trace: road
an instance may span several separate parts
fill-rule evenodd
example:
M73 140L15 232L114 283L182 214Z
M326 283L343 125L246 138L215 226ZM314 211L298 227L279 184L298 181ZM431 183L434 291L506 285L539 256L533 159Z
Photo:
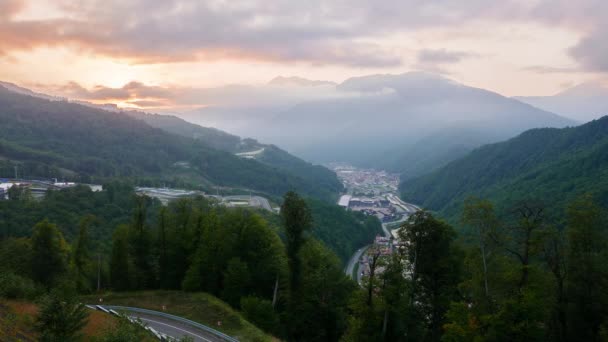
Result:
M131 317L139 319L148 326L165 335L178 339L182 338L185 336L191 337L194 341L209 342L224 342L224 339L213 334L196 327L186 324L182 322L162 317L135 312L130 312L127 314Z
M126 315L130 318L139 320L147 328L153 329L154 333L178 340L186 336L198 342L232 342L237 340L214 329L184 318L155 311L137 308L117 306L94 306L88 305L88 307L104 311L108 313L115 314L119 312Z
M357 250L350 259L345 269L345 274L351 278L355 267L364 251L370 246L368 245Z
M421 209L419 207L409 203L404 202L395 196L391 200L399 203L409 214L404 215L400 220L386 223L382 223L382 229L385 236L389 238L392 237L392 234L388 227L389 224L401 223L407 220L410 214L411 214ZM365 250L372 245L367 245L357 250L349 260L345 269L345 274L350 277L352 277L353 271L355 266L358 262ZM356 281L359 282L360 275L358 273Z

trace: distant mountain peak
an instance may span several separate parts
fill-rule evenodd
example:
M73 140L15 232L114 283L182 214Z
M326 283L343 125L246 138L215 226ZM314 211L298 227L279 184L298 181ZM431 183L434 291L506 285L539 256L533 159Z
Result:
M332 85L336 85L335 82L320 80L312 80L296 76L291 76L287 77L283 76L277 76L268 82L269 85L284 86L315 86Z
M587 122L608 114L608 85L598 81L585 82L565 90L553 96L543 96L515 97L519 100L539 108L556 113L583 122Z
M608 94L608 86L599 81L589 81L577 85L573 87L567 89L557 94L556 96L577 96L585 97L605 95Z
M399 74L377 74L354 77L348 79L338 85L338 89L349 91L358 91L373 92L380 91L387 88L396 88L413 87L417 88L426 87L434 87L439 85L444 86L463 86L457 82L437 74L419 71L415 71Z

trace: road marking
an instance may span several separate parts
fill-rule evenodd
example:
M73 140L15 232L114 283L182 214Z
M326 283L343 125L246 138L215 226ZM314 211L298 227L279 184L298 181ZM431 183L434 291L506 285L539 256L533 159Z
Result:
M164 325L184 332L190 335L203 339L205 341L212 342L214 342L210 340L205 338L205 337L195 334L191 332L169 324L164 323L149 319L145 318L138 317L140 320L152 322L158 324Z

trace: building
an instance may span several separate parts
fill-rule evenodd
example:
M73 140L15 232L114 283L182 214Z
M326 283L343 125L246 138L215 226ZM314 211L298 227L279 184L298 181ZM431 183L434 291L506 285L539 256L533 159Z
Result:
M340 206L347 208L349 207L349 204L351 200L352 196L348 195L344 195L340 197L338 204Z

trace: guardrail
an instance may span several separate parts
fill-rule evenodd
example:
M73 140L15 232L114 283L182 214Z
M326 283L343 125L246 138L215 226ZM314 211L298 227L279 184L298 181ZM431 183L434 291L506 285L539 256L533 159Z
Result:
M129 307L119 306L104 305L103 307L110 311L114 310L123 311L129 311L136 312L153 315L167 318L187 324L208 332L217 336L227 341L232 342L238 342L238 340L221 332L209 327L199 323L177 316L161 312L145 309Z

